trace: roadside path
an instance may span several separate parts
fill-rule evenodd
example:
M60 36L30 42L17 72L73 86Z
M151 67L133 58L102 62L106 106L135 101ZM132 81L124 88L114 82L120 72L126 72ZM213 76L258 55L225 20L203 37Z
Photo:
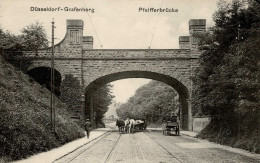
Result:
M55 161L56 159L61 157L67 154L85 144L87 144L100 137L106 133L109 132L110 128L100 128L91 131L89 139L86 137L81 138L66 144L62 146L51 150L46 152L40 153L23 160L15 161L15 163L50 163Z

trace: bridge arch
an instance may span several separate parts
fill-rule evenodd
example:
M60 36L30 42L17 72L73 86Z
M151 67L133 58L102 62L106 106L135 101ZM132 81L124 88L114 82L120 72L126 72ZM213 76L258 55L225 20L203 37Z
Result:
M130 78L143 78L156 80L167 84L174 88L178 93L179 95L180 106L181 112L181 126L182 128L187 130L189 129L189 125L191 121L189 108L188 100L190 97L189 91L188 89L183 83L176 79L168 75L163 74L154 72L146 71L124 71L122 72L112 73L98 78L89 84L85 89L85 116L88 111L91 111L92 106L91 105L92 101L91 103L93 93L97 90L102 86L108 83L118 80Z
M47 86L45 87L50 90L51 88L51 69L50 67L40 66L41 67L37 67L30 69L27 73L27 74L35 79L39 84ZM55 94L59 96L60 94L60 89L62 78L61 74L58 70L54 69L54 90Z

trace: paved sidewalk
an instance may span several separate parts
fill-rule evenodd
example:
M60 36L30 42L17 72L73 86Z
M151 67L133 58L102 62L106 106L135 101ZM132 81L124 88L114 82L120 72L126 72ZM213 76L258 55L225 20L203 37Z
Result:
M111 129L109 128L100 128L91 131L89 139L86 137L81 138L66 144L62 146L51 150L46 152L40 153L23 160L17 161L15 162L18 163L50 163L61 157L66 154L78 148L83 145L88 143L94 140L108 132Z
M180 131L180 134L192 137L195 137L199 134L197 132L189 131Z

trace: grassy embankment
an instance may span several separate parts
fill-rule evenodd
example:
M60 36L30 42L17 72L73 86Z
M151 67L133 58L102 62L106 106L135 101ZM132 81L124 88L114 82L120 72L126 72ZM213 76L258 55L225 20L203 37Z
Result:
M83 130L68 117L70 117L66 109L66 105L62 103L59 99L55 97L56 119L56 130L57 134L56 136L51 132L50 121L50 93L48 90L37 83L27 75L18 70L4 60L0 57L0 110L1 114L0 119L0 161L10 161L25 158L36 153L46 151L59 146L73 140L84 136L83 134Z
M212 120L208 126L199 133L198 137L204 139L225 145L231 146L232 147L244 149L255 153L260 153L260 131L259 133L260 120L258 115L246 115L248 116L243 116L243 118L237 120L233 119L230 117L232 120L216 120L212 119ZM238 128L237 131L233 128ZM242 127L240 127L235 127L239 125ZM258 120L256 120L257 118L258 116Z

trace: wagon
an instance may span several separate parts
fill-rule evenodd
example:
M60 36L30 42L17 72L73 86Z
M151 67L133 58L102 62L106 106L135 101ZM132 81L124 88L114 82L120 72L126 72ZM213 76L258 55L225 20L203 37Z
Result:
M147 125L146 121L142 119L143 120L136 120L135 122L134 129L135 131L139 131L146 130Z
M170 116L168 117L164 117L163 130L162 128L163 134L164 135L169 135L174 133L175 135L179 135L180 131L180 128L177 116Z

